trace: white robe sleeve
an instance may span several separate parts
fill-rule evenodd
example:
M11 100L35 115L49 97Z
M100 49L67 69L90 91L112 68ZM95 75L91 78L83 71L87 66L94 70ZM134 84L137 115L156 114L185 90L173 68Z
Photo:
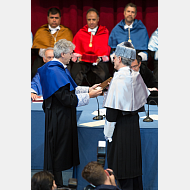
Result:
M115 127L116 122L110 122L106 120L105 119L104 131L105 139L109 141L110 142L112 142L112 138Z

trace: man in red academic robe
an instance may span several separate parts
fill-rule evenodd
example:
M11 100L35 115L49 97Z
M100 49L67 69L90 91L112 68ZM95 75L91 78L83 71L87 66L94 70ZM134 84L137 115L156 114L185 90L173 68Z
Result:
M87 11L86 17L87 19L87 25L86 25L81 29L80 29L74 37L73 42L74 43L76 47L74 51L75 53L75 58L73 58L74 64L73 62L73 66L71 70L71 74L77 85L85 85L89 80L90 84L98 83L102 82L108 78L109 78L109 66L108 64L110 52L110 48L108 45L109 33L108 29L104 26L98 25L99 19L99 14L97 10L93 8L92 8Z

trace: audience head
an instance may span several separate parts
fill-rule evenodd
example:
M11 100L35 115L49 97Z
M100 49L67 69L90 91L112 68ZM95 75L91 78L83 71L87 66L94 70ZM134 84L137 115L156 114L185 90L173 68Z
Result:
M57 188L57 186L56 186L53 174L47 171L41 171L36 173L35 173L32 178L31 181L31 190L53 190Z
M104 184L107 179L107 175L104 169L101 164L97 163L99 162L91 161L93 162L89 162L84 168L82 172L82 177L87 181L92 184L96 186Z
M60 61L64 64L69 64L70 60L72 56L73 50L75 49L75 45L70 41L67 41L66 39L63 39L59 40L59 41L55 43L54 48L54 57L58 59L60 59Z
M132 24L132 23L134 20L137 14L137 9L136 5L132 3L129 3L125 6L124 11L125 23L128 25Z
M129 67L135 71L139 71L141 64L142 59L141 56L137 55L136 54L136 59L131 63L131 67Z
M43 50L41 54L42 58L43 56L43 61L46 63L50 61L54 58L53 48L52 47L48 47L48 48Z
M114 67L117 71L118 70L122 67L125 66L131 66L131 64L136 58L136 51L133 46L130 42L123 42L119 44L118 44L115 51L114 60Z
M61 13L59 9L54 7L55 8L51 8L48 10L48 14L47 19L49 25L53 28L55 28L60 25L61 19Z
M86 16L88 28L94 29L94 28L98 26L99 18L99 14L97 10L93 8L90 8L87 12Z

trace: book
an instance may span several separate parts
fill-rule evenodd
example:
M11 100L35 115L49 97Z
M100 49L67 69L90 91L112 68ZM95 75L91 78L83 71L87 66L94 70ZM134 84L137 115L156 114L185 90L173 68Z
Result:
M101 87L103 91L109 84L107 83L109 82L110 83L112 79L112 77L109 78L100 84L98 87Z

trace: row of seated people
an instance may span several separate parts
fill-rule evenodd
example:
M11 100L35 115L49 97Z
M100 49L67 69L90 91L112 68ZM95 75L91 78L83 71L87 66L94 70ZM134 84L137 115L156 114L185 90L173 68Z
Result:
M48 23L40 27L35 34L33 42L32 49L44 49L49 47L53 47L57 40L63 39L63 38L73 42L76 46L74 52L71 65L69 69L73 78L77 85L82 85L86 84L86 80L85 76L87 76L87 80L91 84L103 82L105 80L110 77L109 69L110 59L114 56L114 52L117 45L118 44L124 41L131 41L138 54L142 59L142 65L147 65L148 55L149 50L156 53L152 55L154 56L156 61L158 60L158 46L157 37L151 38L149 42L148 34L146 28L143 23L139 20L135 19L137 13L137 9L135 4L129 3L124 9L124 19L115 26L112 31L110 35L108 29L104 26L98 25L99 19L99 14L97 10L92 8L88 10L86 15L87 23L83 28L79 30L73 39L72 31L68 28L60 24L61 20L61 15L60 10L56 8L52 8L48 10L48 14L47 19ZM44 63L42 56L38 56L34 62L32 69L31 77L33 78L37 72L37 69L43 65ZM156 68L155 69L156 72L153 72L157 82L158 80L158 72Z

